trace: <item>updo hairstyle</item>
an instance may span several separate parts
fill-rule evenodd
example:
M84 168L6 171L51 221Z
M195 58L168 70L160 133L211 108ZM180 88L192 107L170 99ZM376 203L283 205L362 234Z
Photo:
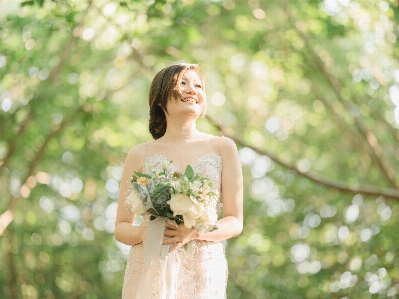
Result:
M179 88L179 83L183 74L187 70L192 70L196 72L201 81L202 88L204 91L204 80L198 64L177 63L179 64L174 64L161 70L154 78L151 84L149 95L150 116L149 123L149 131L154 139L158 139L164 135L166 130L167 124L165 113L167 113L167 102L171 99L181 99L181 94ZM206 102L204 104L201 114L203 117L206 112Z

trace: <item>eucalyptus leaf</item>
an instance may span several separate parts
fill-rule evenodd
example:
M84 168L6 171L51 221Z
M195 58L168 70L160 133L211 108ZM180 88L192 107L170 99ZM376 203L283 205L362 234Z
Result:
M186 177L190 180L194 177L194 171L192 167L190 166L192 165L187 165L186 170L185 168L185 173L184 173Z
M151 177L151 176L144 173L138 172L136 171L132 172L136 175L134 176L140 177L144 177L150 179Z

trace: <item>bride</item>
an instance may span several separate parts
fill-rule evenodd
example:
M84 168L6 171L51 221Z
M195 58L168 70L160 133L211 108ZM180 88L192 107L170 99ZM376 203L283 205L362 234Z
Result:
M226 288L228 269L222 241L239 235L243 227L243 201L242 174L236 146L233 141L225 137L218 137L198 131L196 127L196 119L201 115L205 115L207 106L204 88L204 80L197 64L178 63L163 69L156 75L151 84L149 96L150 114L149 129L155 141L149 143L136 145L129 151L125 163L121 182L115 230L115 239L132 247L128 257L122 293L122 299L226 299ZM149 284L145 285L148 298L142 298L141 293L145 261L144 254L147 226L150 220L145 216L140 226L134 226L135 214L127 211L124 206L125 197L129 189L129 181L133 171L143 172L147 169L162 171L162 164L165 160L173 162L168 165L174 170L183 173L187 165L191 165L195 172L211 179L213 188L221 192L222 202L213 208L219 210L222 206L223 214L216 224L219 228L213 232L201 233L193 228L188 229L183 224L176 226L166 223L164 231L163 244L170 244L170 254L177 253L179 260L179 265L176 271L162 275L161 265L156 265L156 269ZM176 276L175 291L171 292L165 291L166 280L170 280L171 275ZM189 242L194 244L194 252L187 252L183 246Z

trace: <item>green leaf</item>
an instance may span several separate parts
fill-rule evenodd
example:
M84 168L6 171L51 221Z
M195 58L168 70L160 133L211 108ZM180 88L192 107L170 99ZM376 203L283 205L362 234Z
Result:
M25 1L20 4L21 6L22 7L27 6L31 6L35 4L33 0L29 1Z
M212 232L218 230L218 226L216 225L212 225L214 226L210 227L209 232Z
M36 1L39 5L39 6L43 7L44 1L45 0L36 0Z
M149 179L152 177L149 175L134 171L133 173L138 177L145 177Z
M147 211L148 212L151 214L151 220L154 220L157 216L158 218L158 214L155 210L155 209L152 208Z
M185 223L184 222L183 217L180 215L176 215L176 217L174 217L175 220L177 224Z
M189 165L187 165L185 172L185 176L190 180L192 179L194 175L194 171L192 167Z

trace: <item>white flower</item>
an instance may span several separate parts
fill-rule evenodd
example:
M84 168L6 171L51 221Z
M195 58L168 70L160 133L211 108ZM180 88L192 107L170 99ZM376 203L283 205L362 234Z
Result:
M170 207L173 212L174 216L178 215L182 215L188 212L193 204L194 204L191 200L189 196L186 195L181 193L176 193L178 194L173 194L171 195L171 199L167 202L170 206Z
M202 192L207 193L211 192L211 189L209 185L205 184L202 186ZM212 191L216 191L217 192L216 190L212 190Z
M214 208L210 206L206 206L205 209L204 213L202 214L201 219L204 223L212 224L216 223L218 216L215 208Z
M191 218L197 219L203 215L205 211L205 206L203 204L199 203L192 205L192 206L189 211L188 214Z
M197 221L194 218L190 217L189 213L187 213L182 215L183 217L185 227L190 228L191 228L196 225Z
M131 190L131 192L125 201L125 206L128 211L133 212L137 214L142 214L147 211L144 205L143 202L137 193L133 190Z
M201 190L200 191L201 183L202 182L195 180L197 181L191 182L189 184L190 188L194 195L198 196L200 194Z
M190 195L190 198L193 203L197 205L198 203L199 205L199 202L195 196Z
M162 169L165 171L166 170L168 165L168 161L167 160L163 160L165 161L162 161Z
M174 189L176 193L181 193L181 189L180 182L178 181L171 181L170 183L171 185Z

